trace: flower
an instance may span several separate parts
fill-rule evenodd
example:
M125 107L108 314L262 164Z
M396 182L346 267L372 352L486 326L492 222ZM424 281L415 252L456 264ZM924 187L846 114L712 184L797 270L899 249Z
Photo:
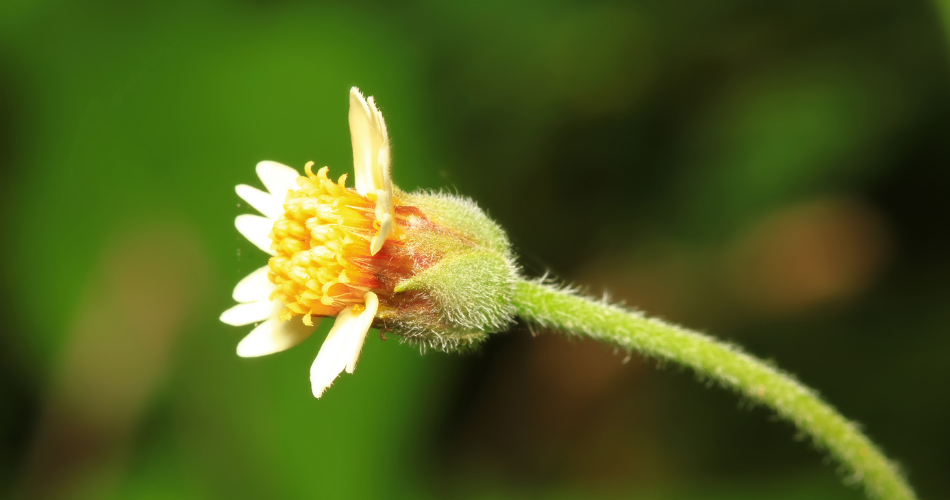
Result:
M374 326L420 344L446 350L473 345L512 322L511 290L517 275L505 234L469 200L436 193L406 193L394 187L390 178L390 149L386 124L372 97L366 100L355 86L350 92L349 122L354 156L355 189L346 188L346 175L331 181L326 166L313 173L313 162L306 163L304 176L291 167L268 161L258 163L256 170L268 193L246 185L236 186L236 193L264 216L244 214L234 220L238 231L271 257L268 264L239 281L232 296L239 304L222 313L220 320L235 327L260 322L237 346L238 356L253 357L279 352L301 343L312 334L322 317L336 318L309 372L313 395L319 398L343 370L353 373L369 329Z
M300 343L312 334L319 322L313 322L313 316L336 316L336 320L311 367L311 383L314 396L319 398L343 370L353 373L366 336L378 309L379 299L372 290L379 285L367 271L373 267L368 261L380 252L387 238L394 233L393 189L389 174L389 144L384 119L370 96L368 102L355 87L351 89L349 119L354 153L356 192L346 190L344 174L336 184L328 179L326 166L314 175L308 162L304 178L292 167L269 161L258 162L256 171L268 193L247 185L236 186L237 194L265 217L246 214L236 217L235 225L239 232L255 245L272 256L268 265L253 272L237 284L232 295L239 304L225 311L220 317L222 322L238 327L263 321L237 345L237 354L243 357L255 357L283 351Z

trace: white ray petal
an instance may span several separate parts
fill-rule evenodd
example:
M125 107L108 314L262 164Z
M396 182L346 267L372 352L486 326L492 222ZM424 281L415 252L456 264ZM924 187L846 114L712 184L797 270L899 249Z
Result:
M376 105L374 99L371 95L368 100L369 107L373 113L378 134L374 139L374 151L376 155L373 173L373 184L376 190L386 190L391 194L392 190L390 172L390 159L391 153L387 127L385 123L383 115Z
M365 310L359 314L359 325L352 327L358 334L350 335L351 342L343 350L344 356L348 351L349 355L347 360L346 371L351 374L354 373L356 365L367 335L373 321L378 310L379 303L378 298L374 292L367 292L364 297L365 303Z
M239 197L268 218L276 221L282 216L284 211L282 205L275 196L247 185L236 185L235 190Z
M272 230L274 222L264 217L247 214L243 214L236 217L235 222L235 226L240 233L257 247L271 255L277 255L271 248L271 243L270 234Z
M341 358L340 353L344 345L345 333L337 325L344 325L349 308L338 314L336 321L327 336L311 368L310 379L314 397L320 398L325 390L330 386L335 379L346 367L346 360Z
M267 299L276 287L268 278L268 274L270 270L269 266L265 266L256 270L244 278L235 286L232 296L235 301L244 303Z
M283 205L288 190L294 190L298 189L296 181L300 174L294 168L272 161L261 161L256 166L256 171L262 182L271 194Z
M357 191L364 196L368 193L375 192L374 179L373 173L379 150L373 144L381 142L380 133L377 126L374 114L370 109L365 99L357 87L352 87L350 93L349 121L354 159L354 178Z
M350 91L350 101L349 120L354 158L354 168L356 189L362 195L375 194L377 198L376 207L376 219L381 223L381 229L374 239L371 248L371 255L377 253L393 230L393 189L390 174L390 147L387 129L383 116L371 96L367 101L355 86Z
M388 237L394 230L393 208L392 191L377 190L377 203L375 209L376 220L380 221L380 227L377 233L373 238L371 244L371 255L375 255L382 247Z
M224 311L219 317L220 321L233 326L242 326L266 320L273 316L275 310L274 303L266 299L254 302L238 304Z
M295 317L289 320L281 322L276 318L269 319L252 330L237 346L237 354L241 357L257 357L283 351L300 343L310 336L320 322L316 320L312 326L307 326L302 323L300 317Z
M393 227L393 220L390 215L386 214L381 221L380 229L378 234L374 235L371 242L371 255L375 255L382 247L385 242L388 235L392 233Z
M369 291L366 295L366 308L358 313L354 313L352 308L346 308L338 315L311 368L311 373L310 377L314 396L319 398L345 368L351 374L354 369L366 336L378 309L378 297Z

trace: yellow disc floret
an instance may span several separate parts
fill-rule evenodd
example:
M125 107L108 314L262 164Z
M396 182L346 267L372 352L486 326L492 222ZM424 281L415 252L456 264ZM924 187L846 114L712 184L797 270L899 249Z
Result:
M380 252L371 256L370 243L378 228L375 213L375 201L345 187L346 174L333 183L327 176L328 168L324 167L314 175L311 162L306 165L306 175L298 178L298 189L289 193L285 202L283 216L275 222L271 236L273 249L278 254L269 260L269 278L277 287L271 298L285 304L279 315L281 321L302 314L304 323L311 324L310 316L334 316L346 307L363 304L365 293L371 291L385 297L391 293L388 276L403 269L402 231L397 227Z

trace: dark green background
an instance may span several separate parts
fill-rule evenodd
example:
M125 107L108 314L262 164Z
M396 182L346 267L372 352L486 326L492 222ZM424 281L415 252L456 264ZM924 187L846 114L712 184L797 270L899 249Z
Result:
M0 3L0 401L0 496L7 498L436 498L861 499L793 428L674 367L657 367L590 342L570 341L517 326L468 356L427 353L370 335L356 374L342 376L320 401L311 398L307 373L327 326L299 348L260 359L238 359L233 348L246 331L218 323L236 281L266 260L233 229L233 217L247 211L232 191L237 183L257 183L252 166L264 158L300 167L310 159L339 175L352 170L346 90L355 84L380 102L392 135L394 182L404 189L444 189L472 197L508 231L527 275L552 275L683 324L735 342L793 372L855 420L902 466L925 500L950 497L950 238L947 233L950 210L950 58L937 4L924 1L853 0L565 2L429 2L175 1L159 2L7 0Z

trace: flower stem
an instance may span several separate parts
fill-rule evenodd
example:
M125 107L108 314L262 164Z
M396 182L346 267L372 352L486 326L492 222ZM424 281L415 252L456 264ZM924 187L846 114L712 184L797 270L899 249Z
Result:
M571 334L587 336L599 341L611 343L646 356L687 366L703 377L707 377L755 402L768 406L812 438L818 447L824 448L849 471L847 482L862 483L869 497L882 500L915 500L916 496L894 465L889 462L878 448L851 423L809 389L798 382L791 376L743 352L736 347L697 333L615 306L585 298L568 291L535 281L522 281L516 286L515 305L519 316L534 325Z

